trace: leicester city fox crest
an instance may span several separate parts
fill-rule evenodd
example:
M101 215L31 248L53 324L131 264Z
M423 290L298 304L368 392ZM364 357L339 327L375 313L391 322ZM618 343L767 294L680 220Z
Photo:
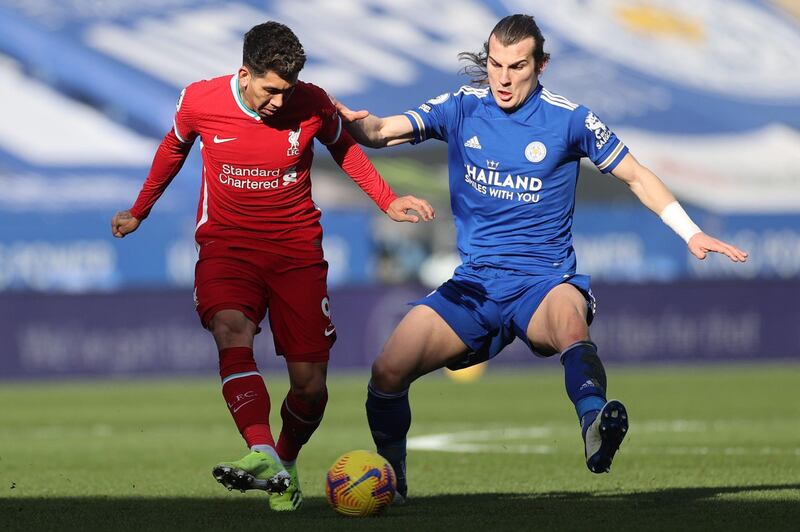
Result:
M525 156L530 162L534 163L538 163L542 161L546 157L547 151L546 146L542 142L538 141L533 141L526 146L525 152Z

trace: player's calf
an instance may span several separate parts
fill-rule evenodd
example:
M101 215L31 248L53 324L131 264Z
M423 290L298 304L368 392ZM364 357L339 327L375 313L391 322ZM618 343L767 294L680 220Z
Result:
M386 393L375 389L372 382L368 387L368 395L366 403L366 408L368 421L377 452L391 464L395 472L397 485L394 503L401 504L405 501L407 494L406 467L406 436L410 427L411 419L411 414L407 390L397 393Z
M297 457L301 449L309 440L321 423L328 399L327 390L323 385L322 391L314 402L309 401L304 397L298 396L290 390L282 404L281 409L282 428L275 448L281 460L285 462L293 462Z

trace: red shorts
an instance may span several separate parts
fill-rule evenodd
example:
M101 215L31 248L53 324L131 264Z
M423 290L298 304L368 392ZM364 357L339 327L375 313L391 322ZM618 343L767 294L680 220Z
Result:
M265 251L246 248L216 241L202 246L195 270L195 304L203 326L208 328L210 321L219 310L232 309L242 311L256 326L261 323L269 307L269 321L277 354L292 362L324 362L329 360L329 351L336 339L335 328L331 321L326 279L328 266L326 261L289 258Z

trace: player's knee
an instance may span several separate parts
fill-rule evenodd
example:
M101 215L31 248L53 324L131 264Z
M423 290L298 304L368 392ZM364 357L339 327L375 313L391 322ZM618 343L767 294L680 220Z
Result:
M322 401L327 396L327 390L324 382L320 383L314 382L301 387L292 386L291 392L297 399L306 404L316 404Z
M314 404L323 400L327 394L325 374L315 374L303 379L293 379L290 384L291 392L297 399L307 404Z
M217 341L223 344L251 337L254 333L249 321L243 314L236 312L223 311L215 314L209 324L209 328Z
M555 341L560 352L567 347L577 342L589 340L589 331L588 326L584 320L576 317L567 321L564 326L559 329L556 334L557 340Z
M225 316L220 316L218 313L212 320L210 324L210 329L213 334L222 336L242 333L244 329L243 325L236 320Z
M402 391L410 385L408 373L387 357L380 357L373 362L372 369L372 385L377 389L381 391L390 393Z

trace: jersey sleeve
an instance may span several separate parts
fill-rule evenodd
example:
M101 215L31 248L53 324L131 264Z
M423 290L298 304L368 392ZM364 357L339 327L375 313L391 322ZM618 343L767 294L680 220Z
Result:
M612 171L628 152L627 146L592 112L584 106L579 106L573 113L570 120L570 126L569 139L573 149L581 155L589 158L603 174Z
M191 85L182 90L176 105L176 111L173 121L173 131L176 137L180 142L188 144L193 143L198 134L196 126L196 116L192 108ZM187 97L187 90L189 93Z
M140 220L144 220L149 214L152 208L182 167L192 147L192 143L182 142L171 129L165 136L157 150L147 177L134 204L130 209L133 216Z
M452 125L456 122L459 104L459 99L447 92L427 101L415 109L407 111L403 114L411 123L413 130L413 136L412 145L433 138L447 142Z
M131 210L132 215L140 220L146 219L154 205L180 170L188 155L195 139L198 135L195 115L192 111L187 91L191 92L191 85L182 91L176 105L176 111L173 121L173 128L167 133L156 151L149 173Z
M336 162L345 172L378 206L385 213L389 206L397 197L390 187L377 171L359 146L344 130L337 142L326 146Z
M312 98L321 122L319 130L315 136L319 141L327 146L330 146L337 143L342 133L342 120L326 91L308 82L307 86L311 89Z

